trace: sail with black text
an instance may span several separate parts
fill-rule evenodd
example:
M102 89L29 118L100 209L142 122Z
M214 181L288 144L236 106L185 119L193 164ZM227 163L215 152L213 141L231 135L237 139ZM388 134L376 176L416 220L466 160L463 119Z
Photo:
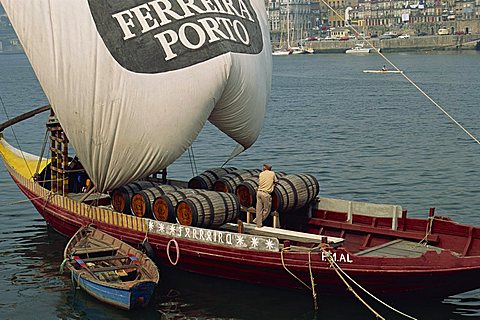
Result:
M265 7L262 0L155 0L151 1L139 0L0 0L13 25L43 89L78 156L99 191L106 191L161 170L173 162L189 147L208 120L240 145L240 150L248 148L255 142L262 128L271 86L271 52Z

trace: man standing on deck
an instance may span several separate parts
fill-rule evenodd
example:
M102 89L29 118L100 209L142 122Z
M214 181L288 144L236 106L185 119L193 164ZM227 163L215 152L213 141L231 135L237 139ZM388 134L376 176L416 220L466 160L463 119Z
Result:
M256 206L256 217L254 221L257 227L262 227L262 223L268 216L270 212L272 202L272 198L271 194L273 191L275 184L278 180L275 174L275 172L271 171L272 166L269 164L263 164L263 171L259 174L258 187L256 197L257 201Z

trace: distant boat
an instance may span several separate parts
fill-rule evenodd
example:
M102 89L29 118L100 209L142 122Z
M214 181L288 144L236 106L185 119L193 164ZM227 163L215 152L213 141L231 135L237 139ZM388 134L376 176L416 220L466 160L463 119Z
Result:
M272 55L275 56L285 56L293 54L293 50L288 49L284 48L286 49L278 49L272 52Z
M93 227L81 227L65 247L64 257L67 268L71 271L72 281L89 294L101 301L123 309L129 310L144 307L149 303L159 279L159 272L153 261L149 259L147 255L137 250L133 247Z
M399 70L363 70L364 73L403 73L403 71Z
M358 43L352 48L345 51L346 54L365 54L370 53L375 51L374 48L365 48L363 43Z
M314 53L314 49L312 48L306 48L302 46L298 47L291 47L290 49L293 51L292 54L312 54Z
M290 47L287 49L279 49L272 52L272 55L275 56L285 56L289 55L306 54L312 54L314 53L314 49L313 48L295 47Z

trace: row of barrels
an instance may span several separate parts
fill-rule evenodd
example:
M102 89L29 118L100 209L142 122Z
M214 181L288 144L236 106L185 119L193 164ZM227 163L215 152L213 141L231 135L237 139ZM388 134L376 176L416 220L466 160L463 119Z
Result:
M261 171L255 169L251 170L241 169L237 169L232 166L227 168L216 168L207 170L201 174L191 179L188 184L190 188L197 189L207 189L222 192L235 193L237 196L241 205L245 207L254 207L256 204L256 193L258 186L258 176ZM301 208L305 206L317 197L319 190L319 184L317 180L314 176L307 174L292 174L288 175L283 172L276 172L278 181L272 193L272 210L280 212L285 212Z
M240 206L251 207L256 206L256 193L258 186L258 177L260 170L250 170L231 168L217 168L206 171L188 182L189 188L183 188L146 181L134 182L120 188L115 189L112 193L112 204L116 211L143 217L153 218L160 221L179 222L184 225L203 227L213 227L234 221L238 218L240 211ZM285 212L304 207L314 199L319 194L319 185L317 180L314 176L307 174L292 174L288 175L282 172L276 172L278 181L272 193L272 211Z
M175 222L177 221L183 225L202 227L215 227L230 222L236 221L240 212L240 204L235 194L217 192L213 191L189 189L146 181L134 182L116 189L112 193L112 205L116 211L143 217L153 218L160 221Z

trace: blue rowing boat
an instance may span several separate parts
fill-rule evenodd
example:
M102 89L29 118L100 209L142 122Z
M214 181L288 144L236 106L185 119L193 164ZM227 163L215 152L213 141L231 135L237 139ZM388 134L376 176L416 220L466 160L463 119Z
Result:
M81 227L67 245L64 252L64 260L67 267L71 272L72 281L89 294L101 301L119 308L129 310L144 307L149 303L159 280L159 272L153 261L145 254L120 240L92 227Z

